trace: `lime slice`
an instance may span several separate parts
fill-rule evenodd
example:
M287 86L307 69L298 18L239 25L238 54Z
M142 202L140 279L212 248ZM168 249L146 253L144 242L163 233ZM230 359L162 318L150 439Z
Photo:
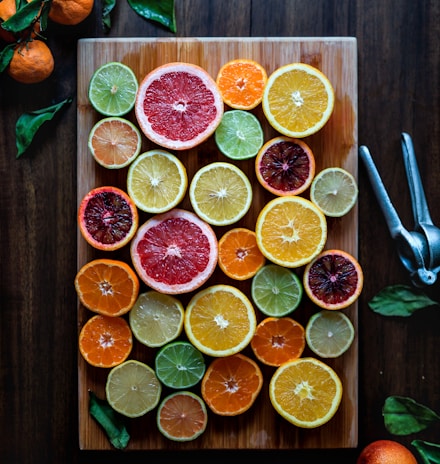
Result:
M224 113L221 121L215 132L215 141L220 151L229 158L237 160L249 159L256 156L263 144L264 139L263 132L260 122L254 114L243 110L231 110Z
M345 314L339 311L324 310L312 315L307 324L306 329L306 340L309 347L314 353L323 358L334 358L340 356L348 350L354 339L355 332L353 324Z
M165 386L176 389L182 389L189 388L197 384L202 378L205 372L206 367L204 358L202 353L195 348L191 343L184 341L175 341L166 345L156 354L155 365L156 374L159 379Z
M170 295L151 290L139 295L129 314L129 324L136 339L143 344L150 347L160 347L173 340L181 334L183 328L184 312L182 303L176 298Z
M347 171L338 167L330 167L319 172L313 180L310 189L310 198L322 211L326 216L333 217L340 217L348 213L356 203L358 195L358 189L356 179Z
M268 264L261 268L252 279L251 290L253 301L262 313L268 316L279 317L285 316L293 312L299 306L303 293L303 289L302 284L298 276L291 270L281 266L273 264Z
M123 116L133 109L135 103L138 86L137 78L131 68L119 62L110 62L100 66L94 73L89 84L88 94L89 100L96 111L106 116Z
M111 407L118 412L128 417L140 417L155 408L159 403L162 387L152 368L144 363L134 360L129 360L113 368L108 375L106 385L106 394L107 400Z

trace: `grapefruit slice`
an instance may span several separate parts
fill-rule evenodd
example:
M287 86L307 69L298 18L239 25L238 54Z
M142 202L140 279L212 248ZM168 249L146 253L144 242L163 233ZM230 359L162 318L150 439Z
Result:
M138 123L144 134L153 142L163 147L173 150L183 150L195 147L212 135L221 121L224 110L224 105L221 95L215 82L208 72L196 65L182 62L174 62L157 67L147 74L141 83L138 90L135 107L135 112Z
M212 274L216 266L218 257L218 244L216 235L211 226L202 220L192 212L175 208L165 213L151 217L139 229L131 244L131 256L133 264L141 280L156 291L169 294L180 294L190 292L198 288L206 282Z

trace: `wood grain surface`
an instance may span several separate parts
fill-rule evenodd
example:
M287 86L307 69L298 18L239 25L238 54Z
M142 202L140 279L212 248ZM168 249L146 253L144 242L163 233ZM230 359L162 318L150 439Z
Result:
M335 108L330 120L320 132L305 139L314 152L318 170L330 166L341 166L348 170L357 178L357 43L355 38L301 38L208 38L154 39L136 38L114 39L87 39L78 41L77 86L77 203L93 187L106 184L116 185L125 189L127 168L117 171L107 170L96 163L88 151L87 140L90 129L100 117L90 105L87 96L87 87L92 74L100 65L110 61L120 61L131 67L140 81L150 70L164 63L181 61L198 64L215 77L222 64L233 58L252 58L261 63L269 74L281 65L298 61L308 63L322 70L333 84L336 96ZM262 392L253 408L241 416L233 418L223 418L210 413L207 431L195 441L183 444L172 443L161 436L155 425L155 411L128 423L131 437L128 448L133 450L174 449L268 449L355 448L358 442L358 336L349 351L339 358L328 362L341 377L344 389L342 403L335 417L327 425L311 430L303 430L295 427L276 414L268 399L268 384L273 368L263 367L265 381ZM79 355L78 364L79 445L81 449L96 450L112 449L107 438L88 412L88 393L90 389L103 398L107 370L90 367ZM328 219L328 239L326 248L339 248L358 256L358 205L344 218ZM212 138L195 149L178 153L187 168L189 180L200 165L222 159ZM247 174L254 186L254 198L251 210L237 225L254 228L257 214L271 196L260 187L255 177L253 160L235 162ZM91 259L104 256L91 248L78 233L78 268ZM155 351L136 343L131 357L153 365ZM237 283L227 279L218 269L207 284L228 283L237 286L249 295L250 281ZM304 297L303 304L291 316L305 325L309 316L316 310ZM278 135L266 122L260 106L254 112L262 123L266 140ZM78 309L78 331L92 314L79 304ZM345 310L358 330L357 303ZM128 251L124 249L113 254L121 259L129 260ZM143 151L154 147L144 136ZM186 196L181 206L190 210L190 202ZM181 299L185 304L191 295L183 295ZM216 228L218 237L227 229ZM135 122L133 111L126 117ZM141 223L149 216L141 214Z

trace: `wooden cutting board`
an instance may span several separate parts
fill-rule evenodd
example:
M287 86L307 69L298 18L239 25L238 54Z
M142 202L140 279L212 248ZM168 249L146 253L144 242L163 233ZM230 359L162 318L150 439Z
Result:
M81 39L78 43L77 136L78 151L77 166L77 204L92 187L106 184L117 185L125 190L127 170L111 171L97 165L88 151L87 142L90 129L100 117L92 108L87 97L88 83L94 71L101 65L110 61L120 61L131 67L140 81L151 70L161 64L178 61L194 63L204 67L214 78L223 63L235 58L251 58L261 63L269 74L282 65L294 62L305 62L322 70L333 84L336 96L335 108L330 120L321 131L305 140L311 147L316 157L317 171L327 166L341 166L357 177L357 45L355 38L188 38L166 39L138 38L104 39ZM327 361L341 377L344 389L342 402L338 411L331 421L319 428L310 430L297 428L280 417L271 406L268 395L269 378L275 369L262 365L265 380L262 391L253 407L241 416L224 418L210 414L207 431L195 441L179 444L163 438L156 428L155 410L140 418L126 421L130 435L129 450L262 449L355 448L358 440L358 341L357 336L350 350L338 359ZM112 448L105 434L88 412L89 390L104 399L107 370L91 367L78 355L79 445L81 449L103 450ZM344 218L328 219L328 237L327 248L339 248L358 256L358 205ZM260 188L254 173L253 160L236 162L248 175L254 186L254 201L250 212L235 226L254 227L257 214L263 205L271 197ZM197 149L177 154L186 165L189 179L205 160L214 161L222 159L211 138ZM104 255L89 247L78 233L78 269L88 261ZM291 316L305 326L310 315L318 310L304 298L301 306ZM130 357L154 365L154 350L136 344ZM233 282L217 271L208 283L228 283L237 286L249 295L250 282ZM263 125L266 140L278 135L266 122L260 106L253 111ZM92 313L78 304L78 332ZM357 303L345 310L357 330ZM111 254L116 259L131 260L126 249ZM152 144L144 138L143 151L153 148ZM190 210L189 199L185 198L181 206ZM184 295L181 302L186 303L190 295ZM130 113L127 118L135 122L134 114ZM304 356L313 355L305 349ZM148 216L141 216L141 224ZM218 230L218 237L224 231Z

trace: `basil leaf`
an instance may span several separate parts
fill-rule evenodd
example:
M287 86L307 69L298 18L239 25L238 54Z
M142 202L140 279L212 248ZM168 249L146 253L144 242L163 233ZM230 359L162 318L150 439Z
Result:
M18 119L16 125L16 139L17 153L16 158L19 158L26 150L30 145L35 135L43 123L51 119L67 104L72 102L72 98L69 97L57 104L42 109L29 112L22 114Z
M116 5L116 0L103 0L102 17L102 24L105 31L108 32L111 28L111 19L110 14L113 10Z
M425 464L440 464L440 445L420 440L415 440L410 443L417 449Z
M411 398L399 396L389 396L385 401L382 411L384 418L384 425L389 432L395 435L407 435L419 432L427 428L433 423L440 421L440 417L433 411L429 408L416 402Z
M412 315L417 310L432 306L439 306L439 303L435 302L422 292L414 290L409 286L401 284L397 284L386 287L373 297L368 304L371 309L375 312L385 316L396 316L407 317Z
M127 447L130 437L126 429L122 416L117 413L108 403L106 400L99 399L92 391L89 391L89 411L92 417L101 425L110 441L113 446L118 449L123 449Z
M139 15L149 20L155 21L163 25L175 33L176 31L176 27L174 5L174 0L127 0L132 9Z
M9 19L2 23L2 27L6 30L13 33L18 33L30 27L40 18L41 26L41 30L45 29L47 22L47 17L50 7L49 0L33 0L29 3L27 3L19 8L16 13L9 18Z
M0 73L4 71L8 66L12 58L14 53L14 49L16 45L17 44L11 43L13 44L9 44L3 48L3 49L0 53Z

